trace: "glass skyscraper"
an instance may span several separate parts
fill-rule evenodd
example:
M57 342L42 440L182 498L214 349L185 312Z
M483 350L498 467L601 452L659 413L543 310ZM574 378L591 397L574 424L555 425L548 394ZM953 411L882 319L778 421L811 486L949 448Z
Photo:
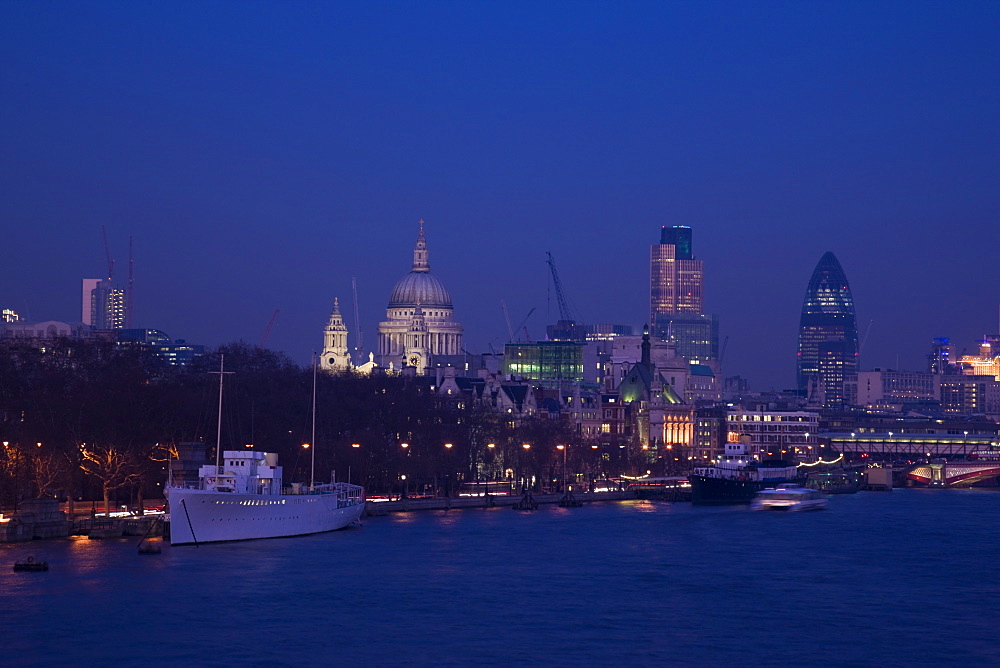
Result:
M800 390L807 391L813 389L822 391L823 406L837 409L844 404L844 382L857 376L859 344L854 302L846 276L840 264L832 252L826 252L819 261L808 284L801 314L797 358L797 382Z

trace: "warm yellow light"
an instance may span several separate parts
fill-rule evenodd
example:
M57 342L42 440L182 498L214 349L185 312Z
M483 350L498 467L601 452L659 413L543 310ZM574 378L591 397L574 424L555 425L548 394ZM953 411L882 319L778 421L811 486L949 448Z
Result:
M401 475L401 480L406 480L407 478L408 477L404 474Z
M445 443L444 446L448 449L452 448L453 446L453 444L451 443Z
M496 448L495 443L491 443L487 444L488 449L489 448Z
M560 445L562 444L558 445L555 447L559 450L563 450L565 449L565 445Z
M360 448L360 444L356 443L353 443L352 446L352 448Z
M594 449L598 449L598 445L591 445L591 448Z
M41 442L37 442L37 447L41 448L42 444Z
M310 446L310 444L308 443L303 443L302 446L303 449L308 449Z
M527 443L525 443L521 446L526 450L527 450L531 448L531 445Z
M401 447L405 449L406 448L408 448L410 444L403 442L405 443L401 443Z

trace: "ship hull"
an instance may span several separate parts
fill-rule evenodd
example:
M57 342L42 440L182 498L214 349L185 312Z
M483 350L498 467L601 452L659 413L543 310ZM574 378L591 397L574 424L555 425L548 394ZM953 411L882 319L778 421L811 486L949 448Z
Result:
M692 502L697 505L750 503L756 493L762 490L779 484L794 483L802 484L805 479L794 479L790 480L778 479L755 480L724 478L720 478L698 475L688 476L691 486Z
M364 499L353 499L346 502L336 494L264 495L224 493L202 490L172 489L168 491L171 517L170 538L171 545L178 545L297 536L337 530L357 521L365 507Z

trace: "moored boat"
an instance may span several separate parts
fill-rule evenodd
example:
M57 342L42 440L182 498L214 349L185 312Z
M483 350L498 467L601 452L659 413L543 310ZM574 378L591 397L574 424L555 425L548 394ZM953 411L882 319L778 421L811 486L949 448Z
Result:
M282 490L282 467L277 466L277 454L257 451L224 451L222 473L213 464L201 467L198 481L188 486L168 486L166 491L170 506L170 543L176 545L294 536L330 531L345 527L359 520L365 506L364 491L361 486L342 483L295 485L289 490Z
M251 450L218 452L221 444L222 398L225 361L220 360L219 408L216 461L214 465L207 464L200 467L197 481L174 483L172 477L165 489L170 508L170 543L176 545L297 536L341 529L359 520L365 506L364 488L360 486L334 481L328 484L314 484L315 462L313 458L309 485L293 483L290 489L283 489L283 477L277 454ZM315 446L316 361L313 367L312 443ZM315 458L315 447L311 451Z
M807 486L814 489L830 494L852 494L859 491L861 484L861 477L858 472L850 471L811 472L807 477Z
M753 457L743 443L727 443L713 466L696 468L688 478L690 483L693 503L702 504L749 503L758 491L784 483L804 484L805 478L799 474L797 464L783 460L769 460L759 461Z

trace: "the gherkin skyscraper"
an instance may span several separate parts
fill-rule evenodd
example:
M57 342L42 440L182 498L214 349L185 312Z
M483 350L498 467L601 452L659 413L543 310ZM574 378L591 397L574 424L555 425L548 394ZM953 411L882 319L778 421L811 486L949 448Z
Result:
M797 358L797 381L800 390L808 391L811 395L820 394L824 407L837 408L844 404L844 382L856 377L859 351L858 333L853 299L846 276L839 262L832 252L826 252L819 261L808 284L801 314Z

